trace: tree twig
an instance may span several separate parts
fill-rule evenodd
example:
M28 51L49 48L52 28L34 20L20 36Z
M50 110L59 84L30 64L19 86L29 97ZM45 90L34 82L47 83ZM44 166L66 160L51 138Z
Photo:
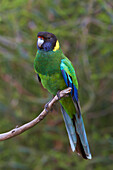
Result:
M0 134L0 141L2 141L13 137L18 135L31 128L37 124L42 120L44 119L44 117L49 113L44 109L40 114L40 115L31 121L19 127L18 126L15 128L5 133ZM70 87L68 88L63 90L59 92L60 98L61 98L65 97L67 94L71 92L71 88ZM57 95L49 102L48 107L48 111L50 111L54 103L55 103L59 100Z

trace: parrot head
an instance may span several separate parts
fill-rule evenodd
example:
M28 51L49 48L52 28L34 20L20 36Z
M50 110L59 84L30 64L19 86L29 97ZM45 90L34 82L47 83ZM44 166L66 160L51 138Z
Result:
M60 46L59 47L59 43L55 35L51 33L47 32L39 32L37 36L38 40L37 41L37 46L38 50L43 50L47 52L50 51L54 51L58 50Z

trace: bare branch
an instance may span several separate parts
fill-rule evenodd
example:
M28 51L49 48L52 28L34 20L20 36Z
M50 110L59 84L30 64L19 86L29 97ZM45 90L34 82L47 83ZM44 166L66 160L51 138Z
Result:
M2 141L13 137L18 135L31 128L37 124L42 120L44 119L44 117L49 113L44 109L40 114L40 115L31 121L19 127L17 127L13 129L8 132L0 134L0 141ZM61 99L62 98L66 96L67 94L71 92L71 88L70 87L61 91L60 91L59 95ZM48 111L50 111L54 103L55 103L59 100L57 96L57 95L49 102L48 107Z

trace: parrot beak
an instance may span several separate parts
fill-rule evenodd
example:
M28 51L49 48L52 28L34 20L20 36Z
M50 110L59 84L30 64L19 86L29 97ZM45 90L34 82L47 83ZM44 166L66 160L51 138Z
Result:
M42 38L38 38L38 46L41 47L44 42L44 39Z

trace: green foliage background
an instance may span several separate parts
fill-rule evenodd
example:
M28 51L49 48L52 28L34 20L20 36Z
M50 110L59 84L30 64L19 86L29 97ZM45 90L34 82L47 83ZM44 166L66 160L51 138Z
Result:
M58 37L64 53L73 62L78 78L80 86L79 89L79 94L85 125L93 159L89 161L88 160L84 160L71 151L67 135L59 107L59 105L56 105L54 111L36 126L28 131L16 137L6 141L0 142L0 170L41 170L45 169L50 170L94 170L109 170L113 169L113 86L113 0L53 0L0 0L0 133L5 132L13 128L17 125L21 125L35 118L42 110L44 106L52 97L48 92L41 87L37 80L36 73L35 75L33 64L37 48L36 44L37 38L37 33L40 31L48 31L53 33Z

